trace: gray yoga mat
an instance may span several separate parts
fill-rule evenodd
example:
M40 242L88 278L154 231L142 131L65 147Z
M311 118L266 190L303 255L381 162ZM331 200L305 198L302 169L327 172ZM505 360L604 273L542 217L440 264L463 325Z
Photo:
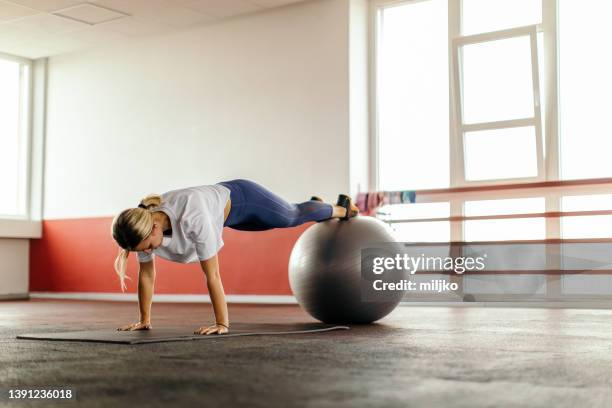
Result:
M117 331L112 329L68 332L48 333L39 333L18 335L16 339L92 342L126 344L136 344L179 341L222 339L232 337L262 335L280 335L325 332L335 330L348 330L349 326L341 326L318 323L292 324L259 324L237 323L231 325L231 330L228 334L220 335L193 335L194 328L154 328L149 330L133 331Z

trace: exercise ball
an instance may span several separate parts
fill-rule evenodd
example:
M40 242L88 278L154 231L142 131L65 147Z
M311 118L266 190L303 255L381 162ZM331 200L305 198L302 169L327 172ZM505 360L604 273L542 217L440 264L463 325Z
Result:
M290 256L289 265L289 280L292 291L301 307L316 319L328 323L351 323L362 324L374 322L389 314L402 300L404 291L387 292L380 298L364 299L364 290L371 290L373 279L380 279L381 275L362 273L362 250L378 246L382 251L393 252L393 244L396 240L390 227L376 218L364 216L359 216L346 220L333 219L315 224L306 229L296 242ZM407 273L401 272L402 276L393 279L403 279Z

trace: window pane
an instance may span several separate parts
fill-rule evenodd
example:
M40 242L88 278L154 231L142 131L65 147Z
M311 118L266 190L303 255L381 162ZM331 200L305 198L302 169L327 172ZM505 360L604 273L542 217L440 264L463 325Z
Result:
M479 180L533 177L537 176L537 156L535 130L532 126L492 130L465 133L464 137L465 167L466 179L472 181Z
M582 211L605 210L612 210L612 194L598 194L596 195L568 196L562 198L562 211Z
M541 213L545 211L545 201L543 197L536 197L534 198L525 198L511 199L493 200L471 201L465 202L464 212L465 216L480 216L491 215L514 214Z
M387 205L379 208L378 213L384 214L384 219L388 220L399 219L413 219L436 218L440 218L449 217L450 213L450 202L439 202L437 203L423 203L401 204Z
M494 241L517 240L538 240L545 239L545 218L525 218L523 219L476 220L470 221L466 221L464 225L464 241Z
M577 216L563 217L561 220L561 230L562 238L568 239L589 238L612 238L612 230L610 227L612 224L612 215L602 215L600 216Z
M513 38L461 46L462 65L463 124L467 124L489 122L534 117L534 103L531 56L531 45L529 35Z
M532 218L528 219L514 219L478 220L466 221L464 235L466 241L513 240L525 240L544 239L545 231L545 223L543 218ZM536 213L545 212L545 200L541 197L529 198L491 200L469 201L465 202L464 213L467 216L492 215Z
M607 295L612 294L612 276L587 274L569 274L561 276L562 289L562 293L567 294L572 294L576 295L580 294L585 295Z
M405 223L398 223L392 224L392 227L396 233L400 242L450 242L450 222L444 221L438 222L427 222Z
M540 295L545 294L546 282L546 275L524 275L515 274L487 276L479 275L465 275L463 283L465 293L478 294L538 294Z
M468 35L486 32L497 31L505 29L542 23L542 0L462 0L462 31L463 35Z
M612 176L612 162L610 155L612 124L610 120L609 98L612 93L612 54L604 50L610 49L610 39L612 35L610 20L612 13L612 2L597 0L559 0L559 29L560 65L559 69L560 87L560 126L561 176L565 179L591 178Z
M450 222L446 221L438 222L391 223L392 227L396 232L400 241L405 242L450 242ZM450 202L439 202L437 203L421 203L388 205L380 208L379 212L385 214L383 219L387 220L437 218L445 218L450 216Z
M449 187L449 132L448 35L447 0L433 0L382 9L379 21L380 26L378 39L377 81L379 176L381 189L390 190Z
M2 193L0 201L0 215L14 215L21 212L19 199L20 199L19 188L20 164L19 128L20 106L20 64L0 59L0 189Z

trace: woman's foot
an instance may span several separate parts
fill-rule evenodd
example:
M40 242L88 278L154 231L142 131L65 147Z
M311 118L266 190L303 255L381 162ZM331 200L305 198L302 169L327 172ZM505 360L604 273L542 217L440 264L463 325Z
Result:
M333 207L332 218L339 218L343 220L354 217L359 213L358 207L353 204L352 200L348 195L340 194L338 198L337 204ZM311 196L310 201L324 202L321 198L317 196Z
M336 205L345 208L345 215L340 219L347 220L358 215L359 211L358 207L352 203L352 199L348 195L340 194Z

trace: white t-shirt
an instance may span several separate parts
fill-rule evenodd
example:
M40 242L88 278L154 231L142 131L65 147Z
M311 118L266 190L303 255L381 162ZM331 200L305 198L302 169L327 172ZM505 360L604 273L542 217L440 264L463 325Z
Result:
M230 190L223 185L206 185L170 191L162 195L162 204L150 211L163 211L170 219L172 230L172 236L163 238L161 246L153 250L151 255L144 252L137 252L138 262L149 262L156 256L173 261L183 263L190 263L206 260L216 255L223 245L222 234L224 219L224 210L230 195Z

